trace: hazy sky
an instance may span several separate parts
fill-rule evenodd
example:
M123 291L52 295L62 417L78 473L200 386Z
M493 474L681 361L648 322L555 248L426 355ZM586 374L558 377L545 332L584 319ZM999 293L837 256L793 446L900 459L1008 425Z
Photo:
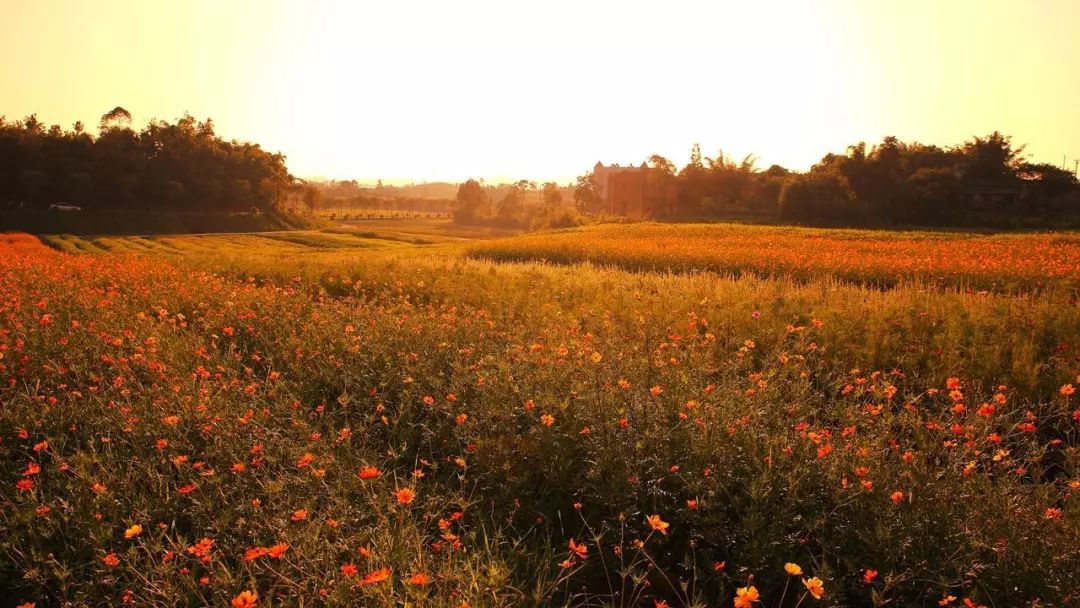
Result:
M656 152L684 165L691 144L699 141L705 155L757 153L763 166L776 162L799 170L859 139L874 142L886 135L946 145L998 129L1027 144L1032 158L1057 164L1080 155L1080 0L975 0L609 1L293 0L0 0L0 114L12 119L36 112L42 121L68 126L80 119L91 125L117 104L131 111L139 128L148 118L213 117L223 137L254 141L286 154L296 176L402 180L458 180L469 177L568 180L597 162L638 162Z

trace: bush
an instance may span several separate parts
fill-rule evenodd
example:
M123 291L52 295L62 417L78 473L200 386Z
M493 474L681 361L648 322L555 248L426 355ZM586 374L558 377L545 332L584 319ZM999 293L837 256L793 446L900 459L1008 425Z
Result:
M540 213L532 218L530 225L531 230L540 230L569 228L587 224L588 220L579 211L573 207L568 205L557 205L544 210Z

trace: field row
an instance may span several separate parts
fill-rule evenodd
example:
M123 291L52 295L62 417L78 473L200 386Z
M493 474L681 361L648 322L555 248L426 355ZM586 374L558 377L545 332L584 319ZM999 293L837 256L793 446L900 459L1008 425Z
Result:
M301 253L330 250L345 250L396 247L406 244L416 245L431 244L441 239L400 233L350 230L324 231L299 231L165 236L102 236L48 235L41 237L44 243L62 251L79 254L122 253L157 254L170 255L211 254L224 251L243 252L250 254L267 253Z
M805 278L830 276L862 283L888 286L906 282L1000 290L1062 287L1072 289L1080 285L1080 234L983 235L958 233L904 233L877 231L800 229L761 226L637 224L599 226L483 243L472 248L471 255L502 261L542 260L562 264L588 262L638 271L713 271L725 273Z

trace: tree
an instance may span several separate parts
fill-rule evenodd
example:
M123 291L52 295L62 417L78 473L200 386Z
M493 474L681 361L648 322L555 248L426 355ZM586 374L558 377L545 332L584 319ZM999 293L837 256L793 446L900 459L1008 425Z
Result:
M545 205L549 206L559 206L562 202L563 198L558 185L554 182L545 182L542 187L542 194Z
M588 172L576 178L576 182L574 190L574 198L576 207L580 211L588 211L597 209L601 203L601 199L597 182L593 172Z
M261 210L273 210L290 191L293 178L288 173L283 156L262 150L258 145L223 140L215 134L210 118L200 123L186 114L175 122L151 121L139 133L127 127L131 115L120 106L102 115L102 131L96 136L86 133L83 124L77 121L69 132L56 125L47 126L32 115L16 123L0 121L0 201L25 200L30 196L39 207L62 201L76 201L86 209L114 209L137 210L144 208L174 211L257 208Z
M323 198L323 194L320 189L312 185L308 184L303 187L302 194L302 198L305 206L309 212L314 214Z
M456 197L456 204L453 210L454 221L458 223L470 223L487 215L488 199L486 191L479 181L470 179L459 186Z
M100 131L103 132L113 128L127 128L131 125L132 118L131 113L122 107L118 106L102 115L99 125Z
M1022 156L1025 146L1013 147L1011 137L995 131L986 137L975 137L970 141L965 142L959 149L963 157L962 165L965 182L1002 183L1014 180L1023 160Z
M652 154L647 160L648 165L653 169L659 171L663 174L669 176L674 176L676 172L675 164L660 154Z
M508 225L513 225L518 223L522 216L524 209L524 201L526 194L518 184L516 184L510 188L499 202L497 206L497 218L499 222Z
M1050 164L1032 163L1025 163L1019 165L1017 175L1024 185L1024 200L1029 209L1035 209L1053 207L1061 207L1061 202L1066 207L1077 202L1077 194L1080 190L1080 185L1075 174Z
M785 184L781 192L779 202L780 216L785 219L815 224L858 223L864 220L849 185L844 177L834 173L812 172L804 175L792 176Z

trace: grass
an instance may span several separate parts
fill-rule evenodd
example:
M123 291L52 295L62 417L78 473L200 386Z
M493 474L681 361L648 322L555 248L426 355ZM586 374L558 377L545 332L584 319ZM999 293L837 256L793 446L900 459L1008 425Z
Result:
M813 272L685 272L697 262L653 267L609 263L497 262L477 247L536 251L537 237L417 246L357 234L314 233L92 239L9 236L0 241L0 400L0 465L9 482L0 488L0 575L13 599L47 605L227 605L245 591L257 592L260 605L593 606L731 606L739 590L757 590L762 606L1063 605L1080 589L1079 410L1080 310L1069 288L1028 278L1012 290L971 291L934 275L899 276L888 290L870 289L820 264ZM808 231L791 236L767 231L755 234L762 253L778 238L861 240L861 233ZM958 238L874 233L903 247ZM552 249L588 233L552 235ZM807 594L812 577L824 581L821 599ZM621 235L606 227L594 250ZM799 564L803 576L788 575L785 563ZM648 251L651 236L630 231Z

